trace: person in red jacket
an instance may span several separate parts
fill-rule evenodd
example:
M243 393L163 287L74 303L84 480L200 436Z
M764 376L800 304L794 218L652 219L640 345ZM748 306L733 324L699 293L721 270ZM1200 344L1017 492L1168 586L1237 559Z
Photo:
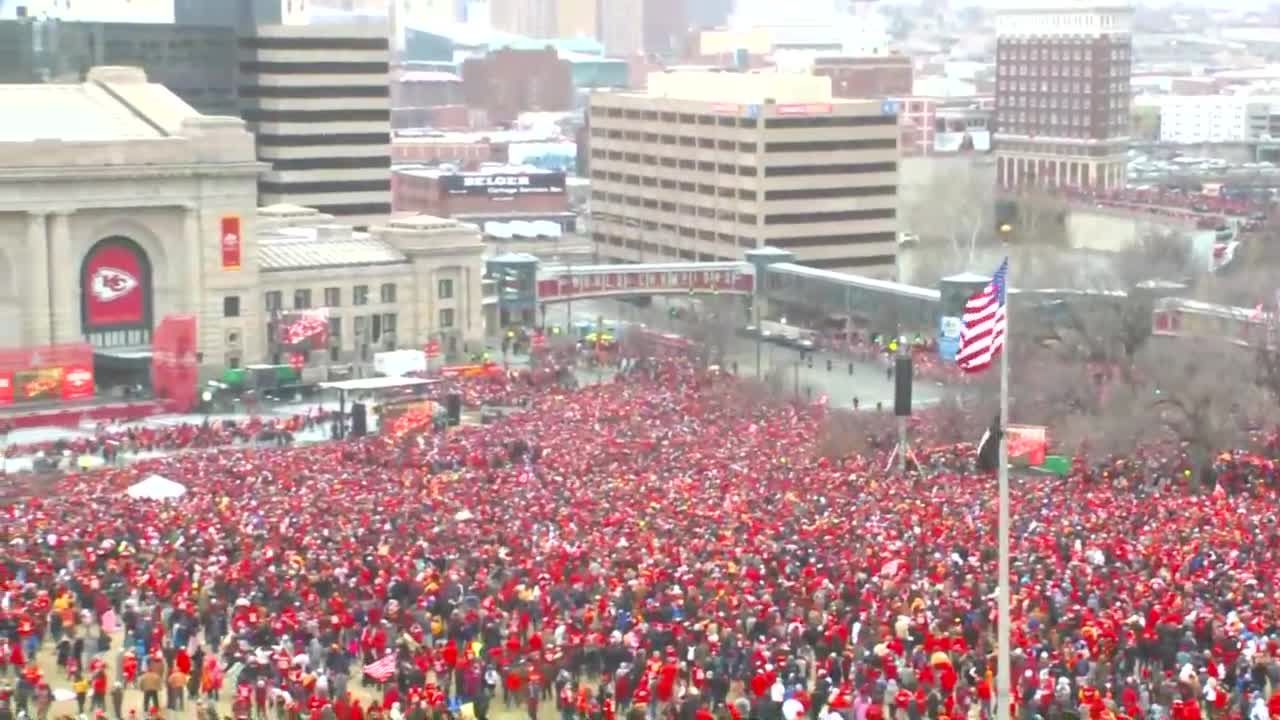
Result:
M657 685L657 698L660 703L668 704L673 701L676 681L679 673L679 668L673 660L669 659L660 667Z
M649 686L649 678L647 672L641 676L632 696L632 705L646 707L651 700Z

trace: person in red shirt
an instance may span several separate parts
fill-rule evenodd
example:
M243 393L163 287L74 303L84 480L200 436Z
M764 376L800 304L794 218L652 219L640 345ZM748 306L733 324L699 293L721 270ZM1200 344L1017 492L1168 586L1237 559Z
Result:
M514 666L508 669L504 681L504 688L503 699L505 707L509 707L520 702L520 693L525 683L519 668Z

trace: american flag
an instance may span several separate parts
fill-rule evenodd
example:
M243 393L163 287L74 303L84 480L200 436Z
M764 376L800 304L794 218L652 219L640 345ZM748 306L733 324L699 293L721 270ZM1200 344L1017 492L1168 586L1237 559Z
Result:
M956 360L961 370L967 373L976 373L985 370L999 354L1004 346L1007 323L1006 311L1008 262L1006 257L994 274L991 281L981 290L967 300L962 317L962 328Z
M363 674L368 676L374 680L381 683L385 682L394 676L396 668L396 652L391 652L380 659L363 667Z

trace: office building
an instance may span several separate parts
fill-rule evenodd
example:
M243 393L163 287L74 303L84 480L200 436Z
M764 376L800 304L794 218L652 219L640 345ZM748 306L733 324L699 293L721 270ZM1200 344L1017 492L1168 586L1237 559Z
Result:
M360 228L382 220L390 210L390 162L391 124L388 39L385 25L262 25L240 38L243 117L257 136L258 158L273 165L259 183L260 205L290 204L310 207Z
M563 38L598 38L600 18L599 12L600 8L599 0L559 0L556 20L557 30L554 37Z
M254 26L288 24L302 25L310 20L308 0L244 0L211 2L207 0L172 0L176 22L180 24L207 25L238 28L242 33L253 31Z
M687 26L692 29L702 29L718 27L726 24L733 10L733 0L685 0L685 14Z
M716 261L739 259L744 250L769 245L793 251L802 265L892 278L896 254L897 120L889 103L833 98L830 78L796 74L673 71L650 74L646 93L594 93L590 107L590 158L592 234L601 255L629 261L656 262L665 260Z
M1129 136L1132 6L1112 0L1099 0L1088 4L1013 8L1001 11L996 20L997 46L997 178L1002 187L1012 189L1026 186L1065 187L1106 190L1124 187Z
M538 38L550 38L558 36L557 0L489 0L490 24L495 30Z
M570 231L574 226L573 215L570 210L565 173L513 165L490 165L477 171L457 172L451 169L429 168L396 169L394 176L394 204L396 212L410 212L450 218L478 225L491 221L550 221L562 224Z
M0 19L42 19L81 22L134 23L173 23L175 19L174 0L92 0L85 2L73 2L69 0L0 0Z
M539 50L501 49L482 57L469 58L462 64L462 94L464 103L472 113L484 113L484 123L491 126L513 123L521 113L530 111L563 112L573 109L575 95L573 71L573 64L561 58L555 49L547 47Z
M681 57L687 48L691 36L688 14L688 0L646 0L643 4L643 39L645 52L671 58Z
M1135 100L1140 108L1153 108L1158 114L1158 137L1160 142L1182 144L1255 142L1270 133L1271 102L1269 97L1205 95L1167 95L1140 97Z
M822 56L814 59L813 74L831 77L833 96L843 98L883 98L912 94L914 72L911 58L903 55L885 55L881 56Z
M204 115L238 115L236 34L231 28L135 22L100 22L28 19L0 21L0 83L71 82L83 80L89 68L97 66L129 66L143 69L150 81L164 86Z
M651 4L650 0L600 0L599 21L599 39L608 55L614 57L629 57L643 53L645 49L646 8Z

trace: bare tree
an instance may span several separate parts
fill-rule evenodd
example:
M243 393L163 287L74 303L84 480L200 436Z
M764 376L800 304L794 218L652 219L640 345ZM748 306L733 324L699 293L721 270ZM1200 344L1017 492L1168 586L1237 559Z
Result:
M820 457L839 459L855 454L868 455L878 450L891 448L895 441L895 431L892 414L882 412L832 410L823 421L815 442L815 453Z
M685 324L684 333L701 351L701 359L704 364L718 363L726 355L734 334L741 323L742 302L738 297L727 295L713 295L702 299L697 316L689 318Z
M914 183L907 183L901 190L903 201L903 227L918 237L917 246L904 248L905 264L910 267L910 282L933 287L941 277L969 270L976 270L980 249L993 243L995 238L994 193L994 174L989 166L970 156L963 156L946 166L946 172L939 172Z
M1042 247L1066 248L1070 245L1066 222L1069 208L1064 198L1056 194L1035 188L1027 188L1011 198L1015 213L1000 227L1001 239L1012 245L1032 245Z
M1252 359L1249 353L1237 346L1202 337L1181 338L1164 338L1143 348L1135 358L1134 371L1125 382L1111 383L1094 437L1095 441L1105 437L1111 444L1129 448L1139 443L1164 439L1179 443L1196 469L1196 482L1207 484L1214 453L1220 449L1237 447L1248 440L1247 420L1256 416L1257 391L1252 381Z
M1028 319L1041 341L1054 344L1064 354L1088 361L1128 363L1149 337L1155 298L1181 288L1191 268L1191 247L1185 236L1145 235L1129 247L1112 253L1023 244L1011 249L1017 271L1015 285L1030 290L1054 289L1058 292L1027 293L1021 306L1030 311Z
M1273 402L1280 405L1280 271L1280 233L1273 229L1246 236L1237 250L1235 259L1220 272L1207 275L1196 286L1196 299L1224 306L1234 317L1228 326L1246 325L1249 331L1222 340L1247 342L1254 359L1254 376L1257 383Z

